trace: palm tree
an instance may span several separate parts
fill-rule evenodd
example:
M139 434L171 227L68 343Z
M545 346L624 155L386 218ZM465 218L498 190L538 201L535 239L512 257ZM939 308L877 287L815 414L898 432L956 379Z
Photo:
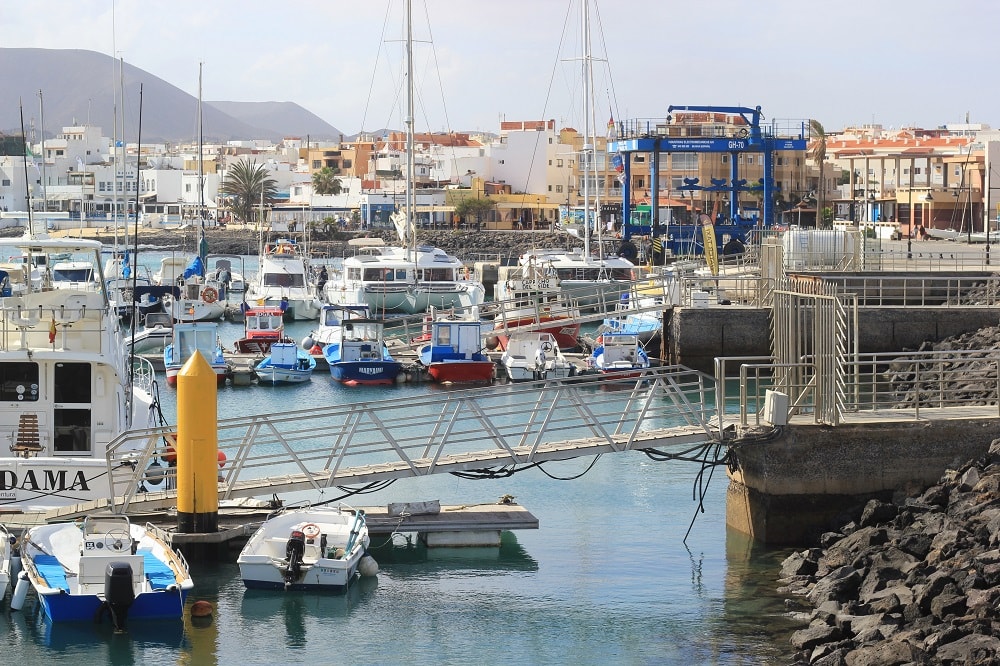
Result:
M338 177L340 170L327 166L314 173L312 179L313 189L316 194L325 195L329 194L336 195L340 194L342 190L342 183Z
M818 229L825 220L820 219L821 212L823 208L824 201L823 197L824 193L824 166L826 154L826 141L825 130L823 126L818 120L810 119L809 124L810 133L814 142L807 155L817 164L819 171L819 181L816 191L816 208L817 214L816 225Z
M228 171L221 187L221 193L231 198L230 206L236 217L249 224L253 220L255 209L262 204L272 203L277 194L277 183L274 179L269 177L269 171L263 164L259 165L254 161L241 160L232 166Z

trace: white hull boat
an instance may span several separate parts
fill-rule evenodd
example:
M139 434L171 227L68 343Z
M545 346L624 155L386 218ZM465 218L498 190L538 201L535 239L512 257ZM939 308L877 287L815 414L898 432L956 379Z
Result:
M546 332L515 332L509 339L501 359L501 364L509 379L513 382L552 379L562 379L575 375L576 366L563 355L553 335Z
M339 593L344 592L361 569L368 576L377 572L377 564L365 552L370 542L363 512L324 507L284 511L265 521L244 547L237 560L244 585L250 589L329 591Z

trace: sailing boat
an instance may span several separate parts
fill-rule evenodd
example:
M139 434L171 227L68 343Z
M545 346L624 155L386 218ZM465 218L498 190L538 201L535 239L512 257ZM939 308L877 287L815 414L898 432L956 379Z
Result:
M359 254L345 259L343 269L338 277L327 282L324 291L325 300L334 305L367 305L372 312L388 312L412 314L425 312L431 308L468 308L481 306L485 299L485 289L481 281L474 280L461 260L436 247L416 244L415 221L416 211L414 177L415 167L414 130L413 42L411 0L406 1L406 75L407 87L406 144L406 187L404 208L391 215L401 246L385 246L370 239L358 239Z
M559 249L530 249L520 257L518 264L526 268L533 264L551 266L561 282L564 291L582 307L591 307L601 304L614 304L628 287L627 283L640 278L639 269L625 256L605 256L603 245L600 241L601 224L597 213L600 209L599 190L591 193L591 186L600 182L595 155L596 147L595 124L593 116L592 65L590 30L590 0L579 0L581 9L584 114L584 133L579 162L583 168L583 206L582 213L584 248L570 251ZM591 234L596 230L598 237L596 256L591 250Z
M194 257L176 281L180 289L179 294L169 296L166 308L176 322L218 321L225 315L226 290L223 283L206 275L207 252L207 241L205 235L205 228L202 117L202 108L201 63L199 63L198 118L198 163L199 213L201 225L198 255ZM176 259L168 256L161 263L159 286L166 286L164 276L167 271L167 261Z

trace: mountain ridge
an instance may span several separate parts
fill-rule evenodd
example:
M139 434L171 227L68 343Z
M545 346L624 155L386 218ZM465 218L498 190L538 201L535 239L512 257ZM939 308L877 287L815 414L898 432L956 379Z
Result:
M39 141L42 117L46 137L55 136L66 126L82 125L100 126L105 136L114 136L115 99L121 97L126 141L135 141L138 135L140 102L142 106L142 143L171 142L190 142L197 139L197 98L151 73L124 62L121 74L121 92L115 90L119 85L119 61L100 52L78 49L0 48L0 60L4 61L6 99L36 100L40 89L44 103L24 107L25 130L30 140ZM288 136L309 137L316 140L339 140L344 133L295 102L241 102L217 101L202 103L202 132L206 141L265 139L277 142ZM0 106L0 130L10 134L21 134L21 109L14 105Z

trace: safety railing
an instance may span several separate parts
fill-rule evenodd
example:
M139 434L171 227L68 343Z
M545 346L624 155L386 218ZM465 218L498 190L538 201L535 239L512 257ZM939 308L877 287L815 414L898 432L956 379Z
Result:
M708 376L686 368L675 366L648 370L636 380L586 376L555 382L534 382L424 396L404 401L384 400L218 420L218 447L227 462L220 472L220 495L224 498L265 495L286 490L324 490L331 487L439 473L503 468L617 451L699 445L712 440L710 423L715 419L715 385ZM170 486L177 470L169 462L177 446L173 427L123 433L109 445L108 470L113 482L113 506L123 512L142 489L150 493Z
M768 390L780 391L789 397L789 417L805 416L814 421L833 425L851 420L851 415L885 411L889 417L900 419L919 419L931 408L940 416L949 408L986 407L986 411L1000 418L1000 349L977 349L967 351L953 350L858 354L842 359L841 370L844 375L842 395L826 395L825 384L819 380L815 359L803 359L801 363L780 364L767 357L721 357L716 359L716 381L721 387L725 377L731 382L738 381L738 410L731 409L732 397L727 398L721 390L717 395L720 433L728 426L759 427L762 423L764 401ZM831 422L821 407L831 401L839 406L835 421Z

